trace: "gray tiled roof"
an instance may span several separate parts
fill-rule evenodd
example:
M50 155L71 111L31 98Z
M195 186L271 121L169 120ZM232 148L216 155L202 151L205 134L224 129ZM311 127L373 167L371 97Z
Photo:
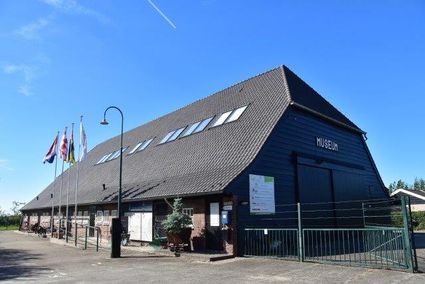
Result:
M292 101L297 102L342 123L358 129L355 125L333 107L286 67L281 66L237 84L129 131L124 134L124 146L130 146L123 157L123 200L132 200L219 193L252 162L276 124ZM102 156L111 152L119 147L119 137L117 136L98 145L89 152L87 158L79 164L80 179L78 197L78 204L108 203L117 199L119 159L98 165L94 165ZM159 141L170 131L204 119L245 105L249 105L239 120L203 131L165 144L158 145ZM46 208L51 206L50 194L53 188L53 183L21 209ZM68 186L68 175L71 175L69 203L74 204L76 166L63 173L62 206L66 201L66 190ZM138 142L155 137L154 141L144 150L131 155L126 155ZM55 196L59 196L59 189L62 181L60 176L54 186ZM101 184L107 185L105 191ZM55 199L55 206L59 202Z

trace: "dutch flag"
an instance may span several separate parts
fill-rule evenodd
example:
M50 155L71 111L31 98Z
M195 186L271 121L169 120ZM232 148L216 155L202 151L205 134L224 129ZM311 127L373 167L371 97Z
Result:
M53 163L54 160L56 155L57 149L58 137L59 133L55 138L53 142L48 151L43 160L43 163L47 162L49 163Z

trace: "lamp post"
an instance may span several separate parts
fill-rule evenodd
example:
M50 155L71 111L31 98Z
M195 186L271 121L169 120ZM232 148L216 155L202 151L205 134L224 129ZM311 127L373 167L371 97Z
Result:
M100 124L103 125L107 125L109 124L106 118L106 114L109 109L115 109L120 112L121 118L121 124L120 147L120 151L119 180L118 203L118 218L113 218L112 220L111 253L111 258L117 258L121 256L121 218L122 214L121 210L122 194L122 165L123 135L123 131L124 117L122 111L118 107L114 106L110 106L104 110L104 117Z

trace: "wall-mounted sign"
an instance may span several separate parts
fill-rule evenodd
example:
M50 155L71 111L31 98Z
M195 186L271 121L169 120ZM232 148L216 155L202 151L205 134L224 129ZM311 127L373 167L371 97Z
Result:
M275 214L275 204L274 181L274 177L249 174L250 198L250 214Z
M222 203L224 204L223 205L222 210L231 211L232 211L233 206L233 202L231 201L226 201Z
M331 140L321 137L316 137L316 146L322 148L333 151L338 151L338 144Z
M152 212L152 202L137 202L135 203L129 203L129 210L127 211L136 212Z

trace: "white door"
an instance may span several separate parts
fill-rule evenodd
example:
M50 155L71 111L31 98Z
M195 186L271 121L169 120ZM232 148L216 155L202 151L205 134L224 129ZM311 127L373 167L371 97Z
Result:
M134 240L141 241L142 239L142 213L130 213L128 217L128 232L130 235L130 240Z
M145 213L140 213L142 214L141 218L142 222L141 221L142 226L141 235L141 240L143 241L147 241L151 242L153 234L152 233L152 212L143 212Z

